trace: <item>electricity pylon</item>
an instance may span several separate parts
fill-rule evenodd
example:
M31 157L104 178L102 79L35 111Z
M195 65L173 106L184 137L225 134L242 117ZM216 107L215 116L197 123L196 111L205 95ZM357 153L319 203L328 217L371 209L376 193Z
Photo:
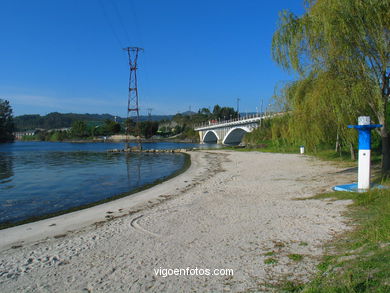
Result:
M138 47L128 47L123 49L123 50L127 51L128 55L130 71L129 83L128 92L127 120L126 131L126 140L125 149L129 148L129 119L133 116L135 116L135 133L137 140L139 151L142 147L141 144L139 124L139 101L138 97L137 74L137 64L139 52L143 52L143 49Z

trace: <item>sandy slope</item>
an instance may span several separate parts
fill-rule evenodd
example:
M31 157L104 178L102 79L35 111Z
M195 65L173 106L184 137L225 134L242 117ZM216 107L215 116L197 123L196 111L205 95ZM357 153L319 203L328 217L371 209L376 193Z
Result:
M333 236L348 228L341 214L349 201L295 200L328 190L337 183L351 182L355 175L325 163L299 155L214 151L192 153L193 164L187 172L169 181L134 196L84 211L10 229L0 231L0 292L157 292L224 291L239 292L251 289L268 290L270 284L286 278L306 281L315 270L319 257L323 252L321 246ZM187 269L234 269L234 276L156 276L153 269ZM297 263L286 256L292 253L303 254L303 260ZM103 223L107 215L123 216ZM276 260L277 264L265 264L264 261L271 257ZM22 248L8 248L22 242ZM70 225L65 224L73 219L74 223Z

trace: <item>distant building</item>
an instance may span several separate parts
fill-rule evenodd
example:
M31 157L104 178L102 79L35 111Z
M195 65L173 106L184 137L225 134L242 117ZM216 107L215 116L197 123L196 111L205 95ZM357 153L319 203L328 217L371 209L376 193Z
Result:
M14 132L15 139L19 140L22 139L23 136L34 136L36 134L37 130L26 130L28 131L24 131Z
M65 132L70 131L71 128L69 127L65 128L51 129L47 130L48 134L49 133L56 131L61 131Z

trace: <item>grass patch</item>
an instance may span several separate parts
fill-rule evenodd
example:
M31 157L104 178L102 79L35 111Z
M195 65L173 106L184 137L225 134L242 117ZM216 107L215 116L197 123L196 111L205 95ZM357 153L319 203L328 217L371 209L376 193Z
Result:
M274 251L270 251L266 253L265 252L264 256L271 256L275 255L275 252Z
M289 259L290 259L297 262L302 260L303 258L303 256L299 254L290 254L288 255L287 255Z
M338 239L329 244L336 249L336 254L325 256L318 267L320 271L313 281L304 285L282 284L280 290L286 292L322 292L326 293L337 292L390 292L390 190L374 190L366 193L359 193L337 192L319 195L313 198L333 198L337 200L353 199L353 203L349 210L348 215L351 220L358 225L353 231L346 233ZM285 287L289 287L288 291Z
M278 263L277 259L273 258L268 258L264 260L264 264L276 264Z

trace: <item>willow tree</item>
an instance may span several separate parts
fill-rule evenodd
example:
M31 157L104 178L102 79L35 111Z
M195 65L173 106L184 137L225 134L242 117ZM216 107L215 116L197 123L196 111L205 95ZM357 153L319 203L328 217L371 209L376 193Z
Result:
M301 16L297 16L288 11L283 11L280 15L279 24L273 38L272 51L274 60L284 68L298 72L302 81L310 76L319 77L325 73L329 84L338 84L331 99L326 95L316 95L316 102L318 109L325 105L325 110L332 106L339 128L345 127L345 122L355 123L357 115L372 115L383 127L379 130L382 140L382 165L383 171L390 171L390 151L389 124L387 112L390 95L390 0L306 0L305 13ZM330 85L317 82L312 85L311 95L318 89L325 93L324 88L331 89ZM355 121L348 121L354 116Z

